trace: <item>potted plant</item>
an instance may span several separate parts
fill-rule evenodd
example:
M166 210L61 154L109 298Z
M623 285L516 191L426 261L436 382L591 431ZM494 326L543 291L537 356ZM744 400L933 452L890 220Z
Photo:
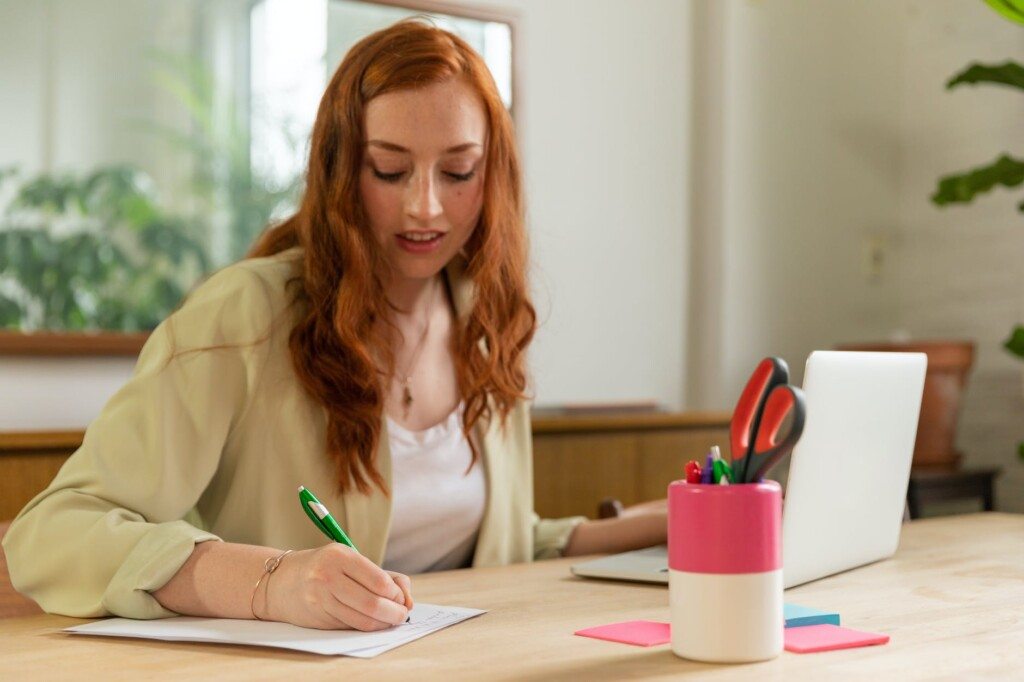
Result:
M976 196L989 192L997 186L1011 188L1020 186L1024 180L1024 159L1004 153L989 164L940 178L935 192L931 197L933 203L941 207L953 204L970 204ZM999 64L971 63L947 82L946 89L952 89L967 84L990 84L1013 88L1024 91L1024 67L1012 60ZM987 4L1009 20L1024 25L1024 0L985 0ZM1003 345L1006 350L1024 360L1024 326L1016 324ZM1024 442L1018 444L1018 456L1024 461ZM1020 202L1017 209L1024 213L1024 201Z

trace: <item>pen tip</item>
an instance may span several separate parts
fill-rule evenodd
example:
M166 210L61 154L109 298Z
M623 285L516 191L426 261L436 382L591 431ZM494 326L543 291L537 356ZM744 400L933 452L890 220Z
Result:
M298 488L298 492L302 492L304 490L304 486L300 485Z

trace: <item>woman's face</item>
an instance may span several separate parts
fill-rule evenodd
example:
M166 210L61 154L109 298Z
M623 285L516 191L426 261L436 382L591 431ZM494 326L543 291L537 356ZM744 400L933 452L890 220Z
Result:
M425 279L435 276L461 250L477 225L482 208L488 126L483 104L470 87L456 80L416 89L393 92L376 97L367 104L365 115L366 145L360 177L360 193L373 232L383 249L395 277L402 279Z

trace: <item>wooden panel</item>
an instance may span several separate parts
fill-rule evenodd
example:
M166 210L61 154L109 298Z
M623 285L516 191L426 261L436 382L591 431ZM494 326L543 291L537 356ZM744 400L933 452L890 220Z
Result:
M535 508L542 516L550 518L572 515L594 516L601 500L609 496L627 505L664 497L667 484L681 476L686 459L699 459L711 445L719 444L727 455L727 416L720 413L678 413L674 414L594 415L534 419L534 476ZM83 435L81 431L0 434L0 520L12 518L30 499L48 484L68 455L80 445Z
M715 428L638 431L619 433L584 433L534 434L534 480L535 508L542 517L554 518L571 515L595 516L598 504L606 497L616 498L625 505L665 497L668 483L681 477L685 461L702 457L712 445L719 444L726 453L727 429Z
M0 619L18 616L24 616L42 613L40 607L33 601L15 591L11 583L5 553L0 545ZM10 522L0 520L0 541L6 533Z
M626 504L635 499L638 486L637 476L638 438L632 434L583 434L534 437L534 481L535 509L542 517L553 518L581 514L594 517L599 501L606 497L616 497Z
M12 519L33 497L50 483L70 453L66 451L49 452L45 451L0 451L0 521Z
M532 430L535 435L555 433L604 432L613 431L642 431L714 428L727 428L730 418L730 412L698 412L664 413L649 413L605 414L586 414L566 416L533 415L532 420Z
M643 434L639 441L639 456L637 460L638 474L638 486L635 499L628 501L622 499L623 504L628 504L666 497L669 482L683 478L685 462L691 459L700 461L713 445L720 445L724 457L728 454L727 433L724 429L699 429L701 430L670 432L658 432Z
M11 331L0 331L0 355L37 356L137 356L148 337L149 333L119 333L113 332L79 333L38 332L30 333Z
M73 451L80 446L84 438L84 431L74 431L18 432L0 433L0 454L10 451L24 450L41 451L53 451L62 450Z

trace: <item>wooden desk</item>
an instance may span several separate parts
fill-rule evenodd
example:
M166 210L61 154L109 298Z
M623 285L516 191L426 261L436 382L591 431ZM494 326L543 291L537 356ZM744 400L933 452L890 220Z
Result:
M1024 516L989 513L914 521L904 528L902 545L895 558L787 591L786 601L838 610L847 626L890 634L893 640L886 646L804 655L786 653L770 662L735 666L700 664L676 658L667 645L647 649L572 636L575 629L629 619L668 620L667 593L665 587L576 579L569 574L569 559L505 567L440 573L414 578L414 595L421 601L489 609L489 613L366 661L239 646L112 639L65 635L57 630L81 620L46 615L0 620L0 679L49 679L58 674L81 679L123 678L228 679L246 680L345 679L401 680L448 679L584 680L659 679L699 670L713 680L778 679L915 679L1012 678L1024 668Z

